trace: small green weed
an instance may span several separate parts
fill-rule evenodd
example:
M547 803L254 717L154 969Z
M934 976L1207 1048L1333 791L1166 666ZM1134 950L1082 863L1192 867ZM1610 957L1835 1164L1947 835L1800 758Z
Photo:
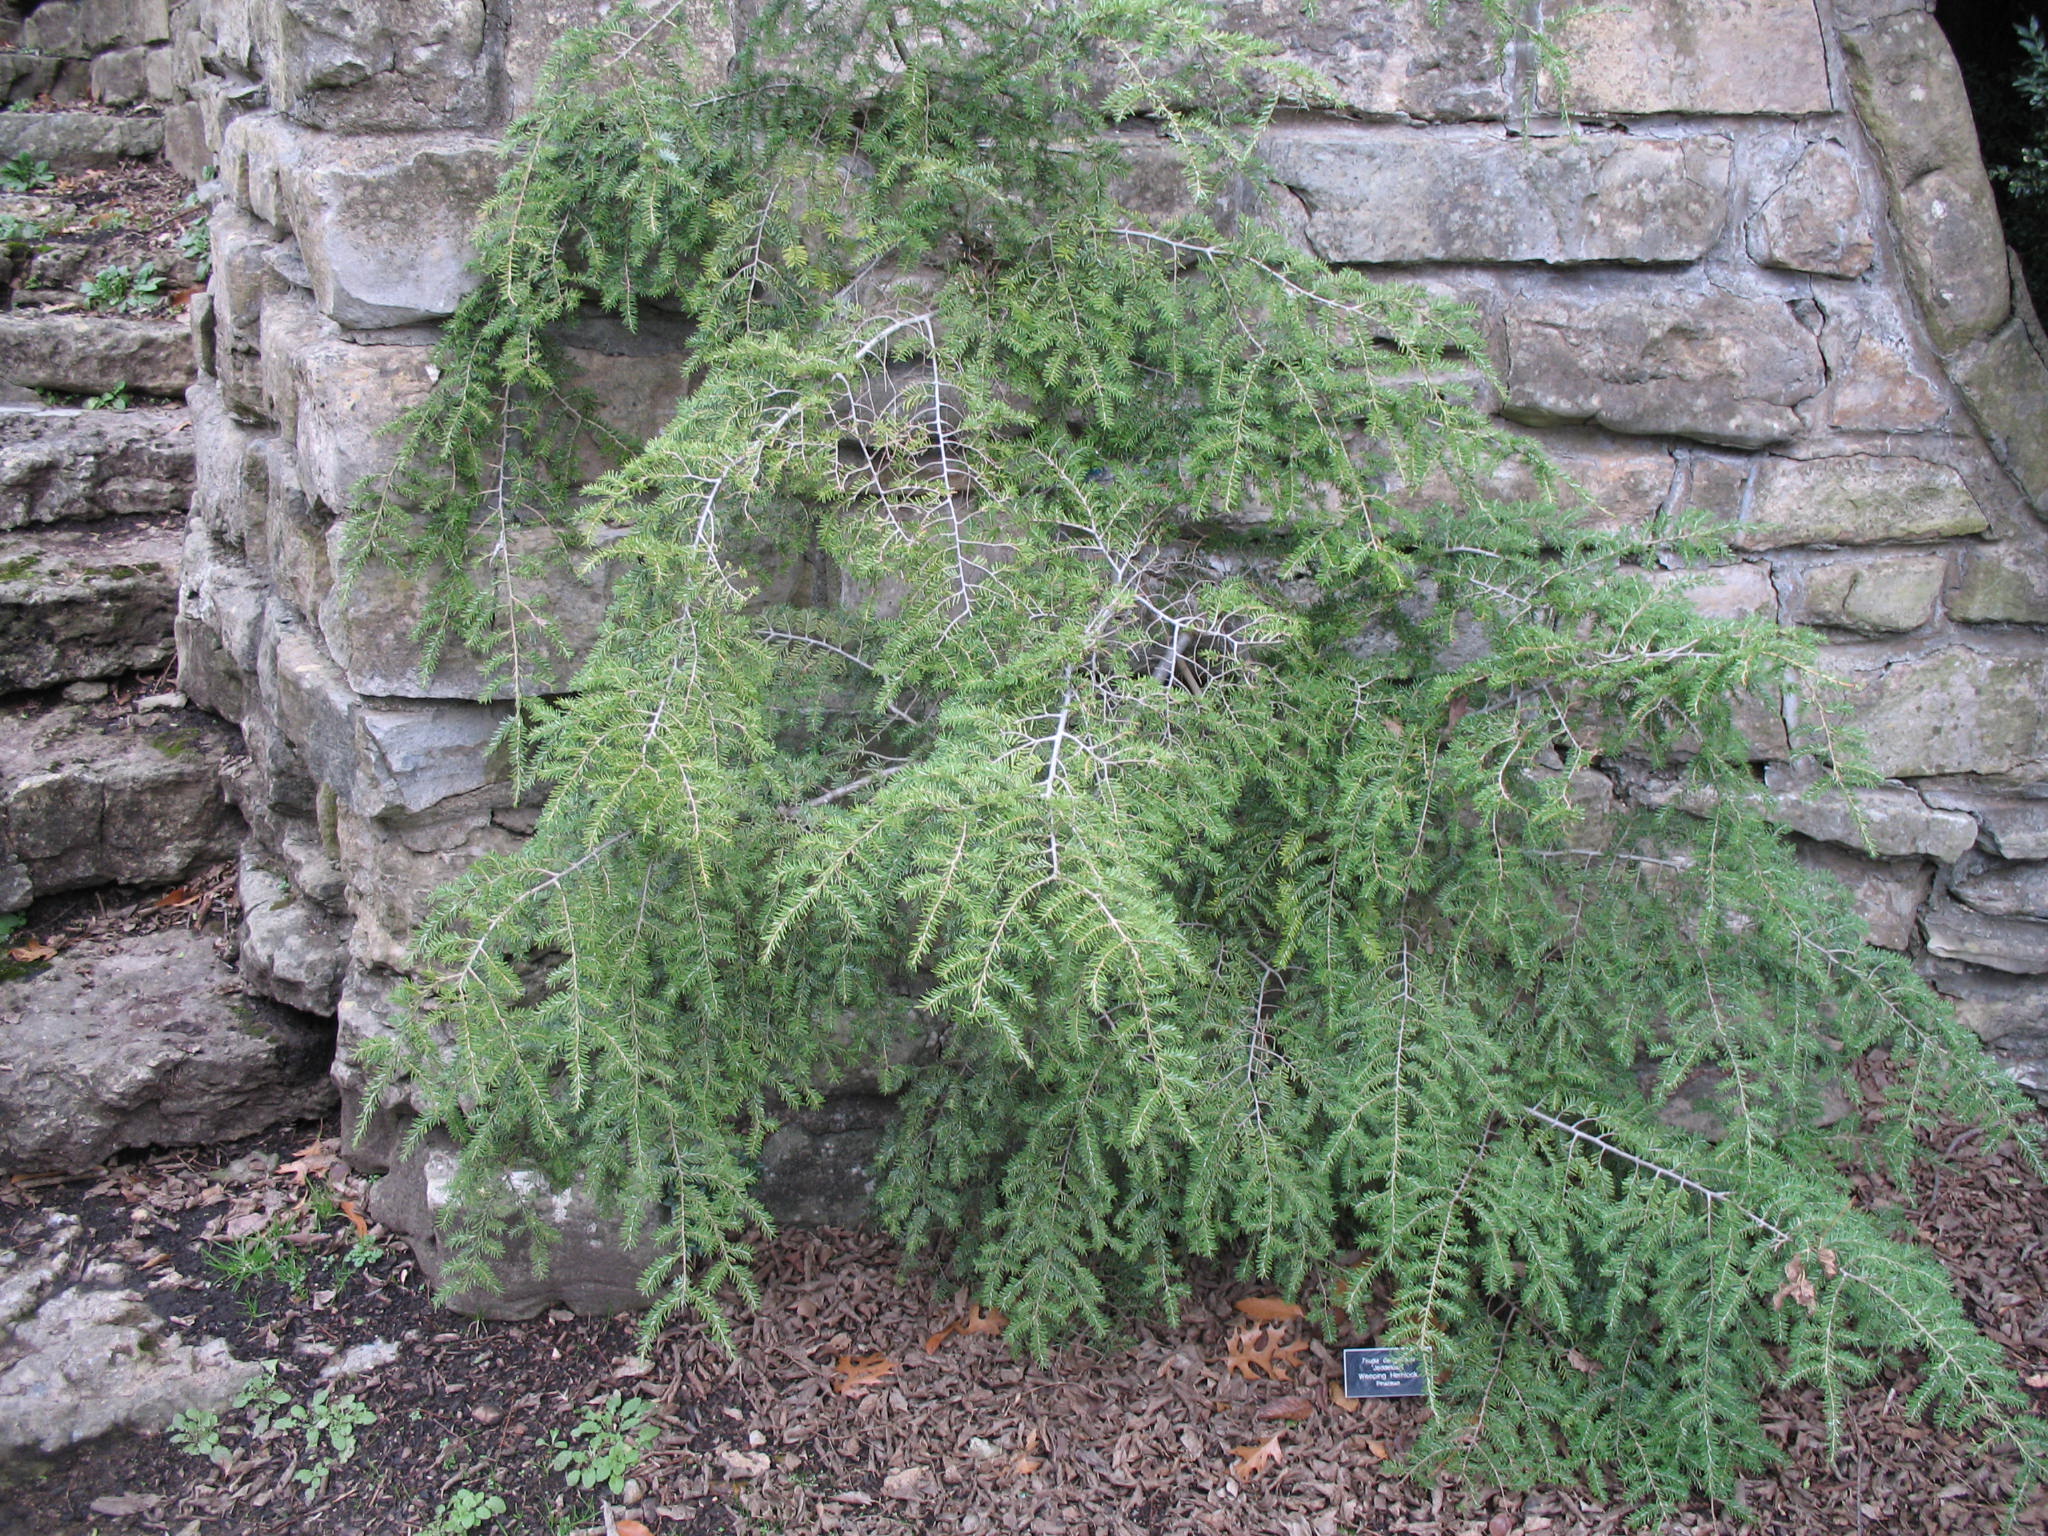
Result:
M51 185L55 178L49 162L37 159L24 152L0 164L0 189L18 193L30 193Z
M467 1536L491 1524L508 1510L505 1500L495 1493L481 1494L466 1487L455 1491L430 1523L420 1531L419 1536Z
M104 267L81 285L80 292L89 308L98 311L141 313L157 308L163 301L164 282L154 263L145 261L138 266L119 264Z
M129 409L132 403L128 394L128 386L124 381L106 392L88 397L84 404L84 408L90 410L112 410L121 411Z
M265 1282L276 1282L297 1298L306 1294L310 1284L310 1269L305 1256L274 1227L220 1245L206 1255L205 1264L217 1275L240 1292ZM245 1295L245 1305L253 1299Z
M293 1402L292 1394L278 1382L276 1361L263 1361L259 1375L251 1380L234 1399L233 1407L248 1414L253 1434L261 1436L282 1425Z
M177 242L181 254L194 263L198 282L204 282L210 277L212 252L211 247L210 224L202 219L180 231Z
M0 215L0 244L31 243L42 240L48 232L45 225L13 215Z
M208 1460L224 1468L234 1457L220 1436L221 1420L217 1413L205 1410L187 1409L180 1412L168 1425L168 1435L173 1445L186 1454Z
M565 1439L557 1433L547 1443L556 1450L550 1468L561 1473L572 1487L587 1490L603 1486L616 1496L622 1492L626 1478L646 1455L659 1431L652 1419L655 1404L642 1396L628 1399L615 1390L599 1403L590 1406Z
M303 1431L307 1461L293 1476L304 1489L308 1504L321 1495L336 1468L352 1459L357 1449L356 1431L376 1422L377 1415L352 1394L334 1394L331 1388L321 1388L303 1405L294 1405L273 1422L278 1429Z

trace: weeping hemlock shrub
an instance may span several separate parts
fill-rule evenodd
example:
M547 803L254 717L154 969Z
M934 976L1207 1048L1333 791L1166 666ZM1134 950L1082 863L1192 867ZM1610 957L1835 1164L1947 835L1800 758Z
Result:
M1190 0L847 0L812 13L770 4L715 88L631 15L565 43L481 232L483 285L456 314L400 468L356 516L356 550L438 576L427 632L483 649L532 692L507 737L524 782L549 794L533 839L442 892L381 1083L410 1078L421 1118L461 1147L455 1287L483 1283L520 1221L505 1169L577 1180L656 1246L650 1325L749 1284L756 1155L778 1112L853 1064L881 1059L912 994L931 1032L924 1055L887 1073L901 1097L879 1212L913 1252L939 1243L1030 1349L1184 1298L1189 1259L1218 1255L1425 1358L1435 1401L1419 1458L1507 1482L1578 1480L1661 1507L1772 1462L1755 1403L1772 1383L1817 1383L1830 1405L1891 1362L1917 1372L1913 1410L2038 1445L2000 1351L1966 1320L1939 1265L1850 1202L1849 1169L1902 1169L1938 1111L2012 1131L2008 1092L1902 958L1868 948L1849 909L1760 818L1729 699L1811 682L1801 639L1767 624L1711 624L1641 573L1715 547L1700 529L1604 533L1471 403L1481 346L1460 312L1311 260L1250 214L1251 146L1283 73ZM575 460L604 439L554 337L589 309L686 318L694 386L669 425L580 492ZM617 572L609 621L575 677L546 677L547 625L508 597L537 539L581 550ZM1575 795L1617 753L1678 778L1663 812ZM1174 167L1183 212L1140 214L1119 202L1135 161ZM1685 1134L1658 1111L1706 1084L1725 1135ZM1890 1063L1882 1094L1859 1095L1851 1064L1878 1052ZM1534 500L1491 492L1512 455Z

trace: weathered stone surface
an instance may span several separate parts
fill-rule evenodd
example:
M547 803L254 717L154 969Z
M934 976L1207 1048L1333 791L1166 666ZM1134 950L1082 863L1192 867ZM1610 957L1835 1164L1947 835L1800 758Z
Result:
M1626 6L1578 8L1554 24L1554 39L1565 53L1569 69L1569 108L1583 114L1793 114L1825 112L1832 108L1824 49L1814 6L1807 0L1633 0ZM1545 81L1542 96L1545 106L1558 106L1554 82Z
M1893 224L1899 235L1908 274L1935 345L1946 352L1997 328L2010 312L2005 246L1988 178L1979 156L1973 120L1959 69L1933 16L1909 12L1841 33L1857 110L1876 145L1889 183Z
M1935 961L1929 968L1931 981L1938 990L1955 1001L1958 1020L1989 1047L1995 1060L2036 1096L2048 1101L2048 978L2004 974Z
M1931 806L1971 813L1980 823L1982 844L1990 851L2010 860L2048 860L2048 786L2034 786L2034 793L2019 792L1966 779L1956 779L1921 785L1921 793Z
M1278 43L1283 59L1310 67L1333 85L1340 105L1365 115L1456 121L1502 118L1511 104L1496 28L1475 0L1451 0L1440 19L1432 19L1426 0L1230 0L1224 15L1230 30Z
M293 447L299 482L306 495L334 515L350 507L358 482L387 468L395 459L399 445L385 429L431 389L430 345L358 345L330 333L286 356L293 407L285 437ZM266 364L271 335L266 318Z
M2048 919L2048 864L1986 864L1966 877L1952 882L1949 893L1976 911L1989 916ZM2048 1025L2048 1016L2044 1016L2044 1025Z
M161 665L170 657L182 534L175 525L139 521L100 531L61 525L30 536L18 533L0 536L0 688L39 688L81 679L102 678Z
M1799 577L1790 616L1801 622L1873 634L1909 632L1931 621L1947 571L1947 559L1937 554L1832 562L1806 567Z
M195 519L188 529L182 560L177 624L179 687L197 706L238 724L244 721L254 693L268 588L261 578L219 546L202 523Z
M87 51L98 54L119 47L166 42L170 36L169 13L170 0L83 0L83 38Z
M1748 224L1747 243L1751 256L1762 265L1842 277L1856 277L1868 269L1874 256L1874 244L1854 162L1841 145L1826 142L1810 145Z
M1855 431L1916 432L1937 428L1947 417L1948 410L1940 384L1901 346L1867 335L1860 337L1842 377L1835 384L1830 405L1830 420L1836 428Z
M1940 958L1962 961L2009 973L2030 975L2048 973L2048 923L2024 918L1989 917L1957 906L1927 911L1922 921L1929 953Z
M425 916L433 894L454 880L480 857L514 851L523 839L495 823L486 809L439 816L389 817L374 821L343 811L337 817L337 847L348 883L348 906L356 920L349 951L357 963L399 970L407 964L410 938Z
M365 329L398 326L447 315L477 280L468 269L474 215L494 187L503 156L496 140L460 133L334 137L298 127L272 113L241 118L229 128L222 152L222 175L260 218L294 232L320 310L344 326Z
M510 565L495 561L476 570L480 585L496 590L524 625L518 673L509 666L491 667L459 641L443 646L432 674L422 674L426 650L413 633L432 582L376 562L365 567L345 588L333 588L319 608L321 631L328 650L355 690L362 694L409 698L498 699L560 691L572 680L596 638L610 600L614 568L600 565L586 577L577 570L588 552L564 552L549 529L522 528L509 535ZM338 563L346 526L337 522L329 533ZM550 635L533 623L541 615L554 630Z
M45 0L41 5L33 7L21 23L20 42L24 49L46 54L78 58L87 56L89 49L86 39L86 20L82 0Z
M535 1172L521 1169L506 1176L507 1199L537 1212L560 1237L549 1250L548 1275L536 1278L523 1242L509 1242L506 1258L493 1271L503 1282L499 1290L467 1292L450 1302L455 1311L482 1317L514 1320L531 1317L557 1304L586 1315L640 1309L647 1303L636 1287L639 1277L656 1256L650 1244L631 1251L622 1244L618 1219L604 1216L580 1190L557 1191ZM443 1232L457 1160L445 1145L431 1145L395 1163L372 1187L368 1202L371 1217L407 1238L427 1282L436 1284L450 1257Z
M1860 544L1921 541L1982 533L1991 526L1983 510L1954 468L1922 459L1853 453L1829 458L1797 460L1773 456L1763 461L1749 510L1730 540L1739 549L1767 549L1803 544Z
M330 1038L288 1010L247 998L206 937L184 929L67 949L43 972L0 984L0 1056L13 1070L0 1075L0 1166L22 1169L84 1170L123 1148L193 1144L232 1139L328 1109L333 1097L326 1075Z
M1780 598L1768 564L1747 562L1702 569L1652 574L1653 584L1678 588L1697 611L1711 618L1734 619L1758 615L1777 616Z
M486 57L486 4L477 0L261 0L257 37L274 104L300 122L319 128L347 132L483 126L491 113L492 78Z
M592 25L614 14L609 0L521 0L505 14L502 118L516 117L532 107L549 51L570 29ZM673 46L686 76L708 86L727 77L725 72L735 50L734 14L745 10L716 0L685 0L659 9L653 27L655 35ZM1454 0L1454 11L1468 0Z
M239 967L247 990L312 1014L332 1014L336 1009L347 959L347 921L318 906L297 890L261 854L245 849L241 860L238 885L242 912Z
M11 898L0 905L16 911L33 898L105 885L172 885L235 853L241 839L240 820L221 798L220 761L237 746L233 732L199 710L183 709L128 715L67 705L51 708L21 707L0 713L0 884Z
M1510 306L1504 324L1508 415L1533 425L1588 421L1626 433L1666 433L1734 446L1757 447L1791 437L1801 426L1794 408L1820 391L1825 377L1817 343L1788 305L1772 299L1745 299L1718 290L1690 293L1632 282L1572 288L1530 286Z
M1275 178L1305 199L1307 241L1323 259L1341 263L1452 261L1568 263L1603 260L1639 263L1695 261L1714 245L1726 223L1732 143L1719 135L1672 141L1598 135L1537 139L1436 129L1276 128L1261 141L1264 158Z
M2015 321L1981 344L1969 348L1952 366L1951 374L1967 400L1972 413L2037 510L2048 510L2048 366L2040 339L2029 327Z
M1837 879L1850 890L1857 913L1867 925L1870 944L1900 952L1910 949L1921 908L1932 886L1934 866L1922 860L1886 861L1868 859L1829 844L1812 843L1801 846L1800 861Z
M196 372L189 333L183 323L66 314L0 314L0 378L18 385L75 394L100 394L123 387L144 394L177 397L193 381Z
M128 105L145 99L149 94L149 60L154 50L142 46L106 52L93 60L90 69L91 90L95 100L114 105Z
M2048 656L2037 651L1991 651L1965 645L1950 645L1919 655L1898 655L1870 649L1822 649L1823 672L1834 672L1848 683L1828 706L1837 720L1862 734L1871 766L1888 778L1928 778L1937 774L2034 774L2048 756Z
M162 149L162 125L154 117L127 117L85 112L44 112L0 114L0 161L23 155L50 163L53 168L63 170L112 167L127 161L152 157Z
M1873 768L1886 777L1913 778L1947 774L2036 772L2048 757L2048 657L2037 648L2025 653L1993 652L1952 644L1917 657L1822 652L1823 670L1841 670L1848 680L1847 692L1831 706L1837 719L1861 733Z
M1966 813L1931 808L1910 789L1872 786L1849 791L1796 786L1782 769L1766 772L1767 792L1757 805L1773 822L1805 837L1880 857L1900 858L1925 855L1943 863L1953 863L1972 850L1978 835L1977 821Z
M50 1211L17 1249L0 1252L0 1451L0 1458L27 1452L52 1455L114 1430L160 1432L183 1410L225 1412L259 1367L234 1360L223 1340L208 1338L194 1344L172 1331L135 1290L119 1285L128 1275L116 1265L93 1264L86 1283L67 1287L64 1282L78 1267L83 1230L75 1218Z
M1963 547L1958 556L1958 582L1947 604L1951 617L1961 622L2048 624L2048 549L2038 537L2023 543L2016 541Z
M875 1095L836 1094L814 1109L790 1113L762 1146L759 1196L779 1223L790 1226L860 1226L869 1221L882 1141L894 1116L890 1101Z
M171 410L85 411L39 408L0 410L0 530L36 524L141 514L182 512L188 507L194 482L193 437L184 413Z

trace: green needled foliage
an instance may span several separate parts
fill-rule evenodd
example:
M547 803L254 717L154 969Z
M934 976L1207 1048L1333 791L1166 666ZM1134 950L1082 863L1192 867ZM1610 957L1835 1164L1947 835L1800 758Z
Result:
M1888 1361L1917 1361L1916 1410L2014 1435L2021 1396L1932 1261L1851 1203L1845 1169L1903 1165L1938 1110L2012 1130L2007 1091L1901 958L1867 948L1839 890L1816 883L1761 817L1728 700L1803 678L1803 642L1769 624L1715 625L1643 571L1714 547L1696 530L1603 533L1473 404L1481 353L1468 317L1409 290L1322 267L1256 217L1251 146L1279 91L1314 94L1191 0L849 0L816 10L770 4L717 85L634 16L567 41L481 232L483 285L457 313L401 468L355 520L357 552L439 575L427 630L489 652L530 697L507 734L524 783L549 792L535 835L441 893L396 1045L379 1064L461 1148L457 1286L485 1283L519 1217L506 1169L580 1181L654 1248L652 1324L748 1282L757 1152L780 1110L885 1051L915 996L927 1049L887 1075L902 1097L879 1209L913 1251L940 1243L1031 1349L1184 1297L1189 1259L1226 1253L1291 1296L1318 1296L1426 1360L1436 1403L1420 1457L1504 1481L1582 1479L1660 1507L1770 1463L1755 1401L1772 1382L1818 1382L1832 1404ZM692 391L645 445L610 440L574 389L560 327L592 309L689 323ZM571 678L510 553L550 538L615 572L610 620ZM1587 795L1594 760L1629 753L1677 777L1663 812ZM1658 1111L1706 1083L1725 1135L1686 1134ZM1848 1066L1873 1052L1889 1061L1887 1089L1863 1098ZM617 468L579 491L578 461L599 448Z

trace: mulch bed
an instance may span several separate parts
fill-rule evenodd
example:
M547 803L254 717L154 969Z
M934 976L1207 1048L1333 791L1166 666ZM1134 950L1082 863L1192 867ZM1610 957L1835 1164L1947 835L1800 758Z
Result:
M732 1355L695 1325L671 1329L642 1351L631 1319L577 1318L562 1310L525 1323L474 1323L436 1309L403 1247L355 1229L360 1188L315 1126L231 1146L163 1155L78 1181L0 1184L0 1238L44 1208L75 1212L91 1233L83 1264L112 1258L140 1276L154 1305L191 1334L221 1334L241 1359L275 1359L285 1397L304 1403L351 1344L396 1344L394 1363L332 1384L374 1412L353 1457L310 1497L297 1477L313 1461L295 1430L256 1437L237 1414L222 1429L233 1458L220 1468L155 1437L104 1440L34 1472L0 1472L0 1531L343 1536L421 1532L462 1488L506 1500L493 1532L602 1532L607 1503L620 1536L636 1536L628 1515L659 1536L805 1532L1336 1536L1353 1532L1453 1536L1587 1536L1624 1530L1629 1512L1564 1488L1524 1494L1400 1477L1397 1470L1425 1409L1420 1403L1334 1403L1335 1347L1287 1322L1276 1373L1240 1373L1248 1288L1218 1272L1203 1279L1178 1329L1135 1321L1114 1347L1068 1349L1043 1365L1016 1359L970 1300L937 1274L905 1270L887 1239L831 1229L783 1234L760 1251L761 1307L736 1321ZM1911 1373L1893 1373L1852 1397L1842 1457L1830 1460L1814 1393L1784 1394L1765 1405L1786 1466L1746 1488L1752 1519L1699 1507L1666 1524L1667 1532L1994 1532L2004 1519L2009 1470L1959 1437L1905 1417ZM1902 1216L1949 1264L1967 1304L2048 1406L2048 1192L2008 1148L1985 1149L1966 1133ZM555 1449L612 1394L652 1399L658 1435L622 1496L569 1486ZM278 1234L305 1270L295 1289L270 1275L231 1285L209 1267L234 1238ZM2048 1531L2048 1496L2035 1496L2018 1528ZM1866 1185L1866 1203L1893 1203L1891 1190Z

